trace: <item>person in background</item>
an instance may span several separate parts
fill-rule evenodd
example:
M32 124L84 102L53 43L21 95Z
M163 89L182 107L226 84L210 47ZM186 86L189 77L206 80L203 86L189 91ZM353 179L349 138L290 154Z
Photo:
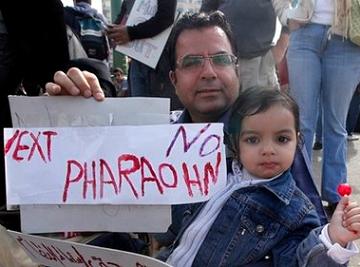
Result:
M95 9L91 7L92 0L74 0L74 7L68 6L64 8L64 20L66 25L69 26L81 43L88 57L97 59L108 63L110 52L110 46L108 38L105 33L108 23L104 15L100 13Z
M346 118L351 99L360 80L360 47L349 40L347 27L350 14L343 0L299 0L295 8L291 7L290 0L273 0L274 8L282 24L288 27L291 32L287 56L289 75L290 94L294 97L300 108L300 116L301 130L304 137L305 146L309 156L311 157L314 134L316 128L317 112L319 101L323 108L323 155L321 193L322 199L328 203L327 209L329 214L333 212L340 198L336 191L338 184L346 182L347 176L346 158L347 154L347 143Z
M116 91L116 95L117 97L121 97L128 96L128 85L127 78L125 75L123 70L119 67L118 67L113 70L113 73L114 77L113 81Z
M108 26L107 34L112 43L118 45L124 45L131 41L153 37L159 34L173 24L175 16L176 4L176 0L157 0L157 10L154 16L145 21L132 26L125 26L126 22L135 0L125 0L122 4L121 10L114 24ZM150 84L151 74L155 71L148 66L136 60L132 59L130 65L129 78L131 86L131 96L151 96L151 88Z
M354 130L355 130L356 124L360 115L360 82L359 85L358 85L351 101L346 122L347 138L348 141L355 141L359 139L359 137L353 134Z
M260 86L265 88L280 89L275 65L281 61L286 50L288 42L288 33L286 27L283 27L280 37L275 45L273 42L276 26L276 16L271 1L265 0L252 1L242 0L203 0L200 11L205 12L210 12L218 10L224 13L232 28L238 50L237 55L239 62L239 66L242 88L243 90L254 86Z
M54 73L59 70L65 70L69 60L67 37L63 14L63 6L61 0L41 0L37 1L25 1L20 3L16 1L0 1L0 93L0 110L0 139L1 153L4 149L3 138L3 128L12 126L11 122L10 109L8 99L8 95L14 95L21 84L25 90L27 95L32 96L38 96L41 88L44 88L46 82L53 78ZM6 211L5 180L4 156L0 160L0 223L7 228L14 230L20 230L20 226L19 211Z

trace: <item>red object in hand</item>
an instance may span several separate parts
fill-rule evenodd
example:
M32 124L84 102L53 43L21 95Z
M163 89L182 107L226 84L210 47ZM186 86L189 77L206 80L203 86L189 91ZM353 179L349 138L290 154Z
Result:
M345 196L345 195L349 196L351 194L352 190L351 186L349 184L345 183L343 183L338 186L337 190L340 195L341 196Z

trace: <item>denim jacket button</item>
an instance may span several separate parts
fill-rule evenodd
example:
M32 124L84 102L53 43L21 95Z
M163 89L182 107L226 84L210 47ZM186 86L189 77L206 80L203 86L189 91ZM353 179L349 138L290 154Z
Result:
M262 225L257 225L256 228L256 232L261 233L264 231L264 226Z

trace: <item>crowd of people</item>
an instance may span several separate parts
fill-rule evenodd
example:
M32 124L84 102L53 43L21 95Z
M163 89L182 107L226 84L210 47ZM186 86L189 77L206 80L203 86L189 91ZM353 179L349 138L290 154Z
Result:
M223 1L203 0L200 13L186 13L175 23L160 62L168 64L163 69L168 70L168 81L184 109L176 123L224 122L225 142L227 149L227 186L205 203L174 205L172 209L172 222L167 232L150 235L158 250L154 256L175 266L346 266L352 256L359 252L354 242L360 238L360 206L348 196L338 196L337 185L347 182L346 156L347 136L352 134L359 110L356 88L360 82L360 47L349 39L347 28L348 14L341 0L299 0L293 8L287 0L259 1ZM114 68L112 80L106 62L94 59L73 59L65 52L61 60L39 78L32 77L34 86L28 86L26 73L21 58L12 59L18 50L28 57L24 48L12 46L16 30L9 18L15 7L1 3L0 8L0 49L1 88L9 89L2 96L2 103L21 83L30 95L36 95L37 88L42 88L50 95L67 95L91 97L101 101L110 96L151 96L151 75L159 74L139 61L131 61L129 79L121 68ZM110 44L123 44L134 40L155 36L174 22L176 1L158 0L158 11L150 20L131 27L123 25L134 1L125 1L116 23L107 26L106 32ZM312 173L311 160L318 111L323 110L321 117L323 158L321 195L316 189ZM286 55L289 90L280 90L276 67ZM277 16L283 26L277 45L272 45ZM110 233L96 245L103 245L116 237ZM2 127L11 126L9 118L2 115ZM0 217L0 224L9 227L8 217ZM57 21L57 24L66 37L66 25ZM63 9L57 9L56 15L63 18ZM60 2L45 0L57 7ZM6 105L2 114L10 114ZM40 57L42 64L50 60ZM3 191L1 204L6 203ZM63 38L61 42L67 44L67 39Z

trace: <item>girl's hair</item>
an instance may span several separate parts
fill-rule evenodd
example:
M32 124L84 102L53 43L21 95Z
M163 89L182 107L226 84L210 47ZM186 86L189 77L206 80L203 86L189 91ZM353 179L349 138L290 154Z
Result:
M245 117L250 116L267 111L270 108L276 105L280 105L290 111L294 115L295 130L298 135L298 145L302 145L302 139L300 133L300 129L299 108L295 100L286 93L276 90L257 87L252 87L240 93L238 98L232 107L229 124L229 129L230 138L226 141L229 142L228 147L234 152L237 157L239 156L238 146L240 134L242 130L242 122Z

